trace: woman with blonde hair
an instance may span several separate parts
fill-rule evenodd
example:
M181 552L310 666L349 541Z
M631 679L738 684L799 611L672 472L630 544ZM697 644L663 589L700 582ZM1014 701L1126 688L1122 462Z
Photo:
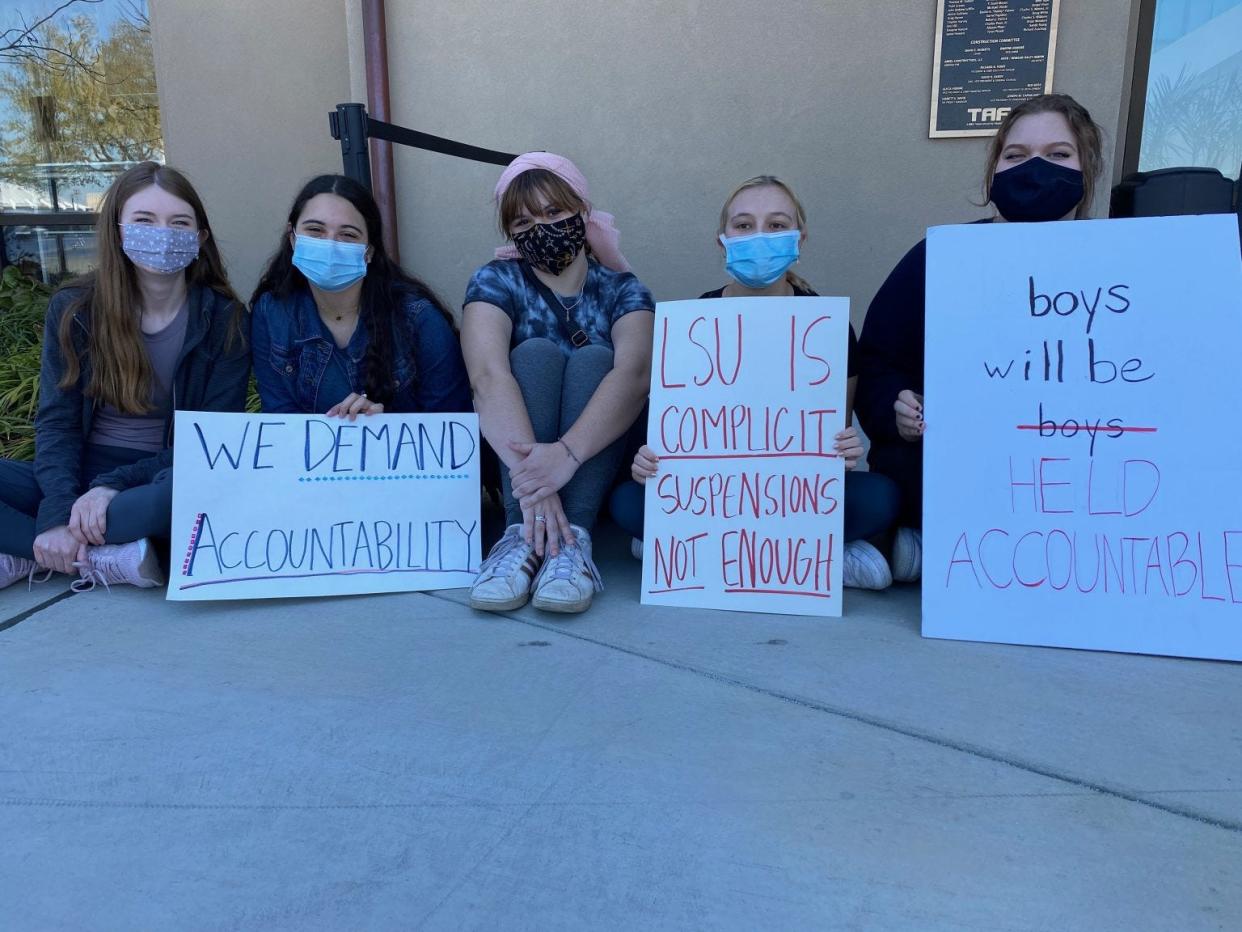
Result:
M700 298L743 297L814 297L817 293L792 270L807 236L807 218L802 204L788 185L772 175L761 175L744 182L724 201L716 237L724 253L725 269L732 280L720 288L704 293ZM866 539L887 530L895 517L897 494L892 481L882 476L854 470L864 452L862 442L851 422L856 376L856 340L852 324L849 329L846 417L846 428L835 436L835 450L845 461L843 586L881 590L892 583L889 568L883 554ZM643 518L643 485L658 472L659 460L651 446L642 446L630 467L633 480L615 489L610 504L614 520L635 538L634 554L639 557Z
M184 175L166 166L144 161L116 178L103 199L96 231L98 266L53 295L46 317L33 464L0 460L0 586L31 576L39 568L81 576L75 587L122 583L146 587L162 584L159 562L150 538L167 538L170 523L173 414L175 410L240 411L244 407L249 369L243 306L230 289L200 198Z

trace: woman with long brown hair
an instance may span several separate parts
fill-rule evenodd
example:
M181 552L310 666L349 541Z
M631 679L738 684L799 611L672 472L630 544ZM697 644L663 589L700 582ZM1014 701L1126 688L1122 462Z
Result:
M98 268L58 291L50 302L45 323L34 463L0 460L0 587L33 574L38 568L80 575L87 588L98 582L154 586L162 583L158 559L149 538L167 537L170 522L173 410L240 411L244 407L250 359L245 342L244 308L231 290L201 201L186 177L172 168L144 161L118 176L104 197L96 230Z

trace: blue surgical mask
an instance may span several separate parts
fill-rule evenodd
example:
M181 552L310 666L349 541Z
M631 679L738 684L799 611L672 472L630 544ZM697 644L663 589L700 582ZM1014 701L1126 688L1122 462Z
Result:
M780 279L799 257L799 247L802 234L799 229L773 233L759 233L729 238L719 236L726 253L725 267L728 274L745 287L757 289L768 287Z
M120 224L123 251L135 264L154 272L169 274L180 272L186 268L197 258L200 249L199 234L197 230L136 224Z
M325 291L334 292L343 290L364 277L366 273L366 244L348 243L330 239L296 235L292 262L312 284Z

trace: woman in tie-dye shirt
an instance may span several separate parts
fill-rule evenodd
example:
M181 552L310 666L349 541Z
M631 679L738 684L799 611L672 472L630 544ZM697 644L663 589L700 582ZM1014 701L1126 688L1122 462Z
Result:
M624 437L644 406L650 374L654 300L621 255L611 216L591 206L585 179L571 161L548 153L527 153L506 167L495 190L501 229L510 241L493 260L474 274L466 294L461 338L482 432L501 458L507 530L485 561L471 591L471 606L482 610L509 611L531 599L536 608L558 612L583 612L602 583L591 557L590 530L622 463Z

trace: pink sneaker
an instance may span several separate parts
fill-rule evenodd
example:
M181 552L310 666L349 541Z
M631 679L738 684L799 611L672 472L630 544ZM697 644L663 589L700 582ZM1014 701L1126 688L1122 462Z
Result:
M0 554L0 588L6 587L24 578L33 581L33 575L38 569L37 565L31 560L17 557L6 554Z
M141 588L148 588L164 585L164 580L158 564L158 555L147 538L125 544L96 546L88 549L88 565L77 564L82 578L74 582L71 587L76 592L89 591L101 582L107 589L112 584L126 584Z

